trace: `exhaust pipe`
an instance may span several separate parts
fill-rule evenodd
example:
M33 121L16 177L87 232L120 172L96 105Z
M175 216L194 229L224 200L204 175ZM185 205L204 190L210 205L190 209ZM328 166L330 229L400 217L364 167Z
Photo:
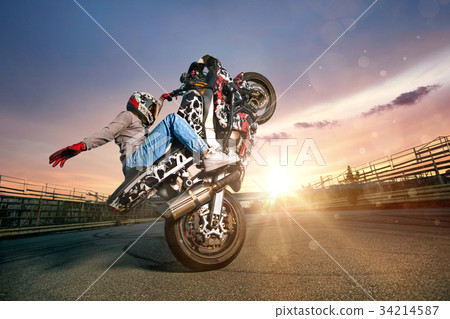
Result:
M195 185L177 197L158 207L157 210L166 220L170 218L174 220L178 219L187 213L203 205L211 200L217 192L221 191L225 187L240 177L240 171L236 171L213 184L202 184L202 183Z

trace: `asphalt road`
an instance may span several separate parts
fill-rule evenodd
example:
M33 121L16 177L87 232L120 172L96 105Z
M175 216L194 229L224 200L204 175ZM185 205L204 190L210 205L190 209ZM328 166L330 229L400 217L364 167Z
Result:
M149 227L150 223L4 240L0 240L0 300L76 300L82 295L81 300L373 300L450 300L450 209L416 210L316 212L291 212L292 218L283 212L267 214L247 215L248 228L246 243L241 253L233 263L222 270L197 273L189 271L175 260L164 241L163 222L157 222L128 252L123 252Z

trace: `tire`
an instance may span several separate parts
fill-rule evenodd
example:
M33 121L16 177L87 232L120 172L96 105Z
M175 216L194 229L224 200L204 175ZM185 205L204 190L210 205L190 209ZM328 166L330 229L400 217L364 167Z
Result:
M247 81L250 86L255 87L263 92L264 98L262 105L258 105L258 110L256 124L263 124L269 120L275 112L276 106L276 94L274 89L270 81L264 76L258 73L254 72L245 72L244 75L244 80Z
M180 263L194 271L203 271L219 269L224 267L231 263L238 255L244 243L246 235L246 224L243 209L238 201L236 201L229 191L225 190L224 199L222 208L227 214L222 224L227 231L223 236L225 240L220 240L217 235L211 235L212 244L206 243L199 227L204 226L200 214L210 207L209 203L185 215L176 221L166 220L165 225L165 236L169 247L173 254Z

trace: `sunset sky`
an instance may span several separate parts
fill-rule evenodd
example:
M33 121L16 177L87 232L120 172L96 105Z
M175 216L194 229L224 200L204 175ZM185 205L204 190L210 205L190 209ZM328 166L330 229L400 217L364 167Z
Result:
M179 77L193 61L205 54L216 56L233 75L246 70L262 73L272 82L279 98L276 113L270 121L259 128L259 157L249 167L243 191L268 191L276 176L286 176L292 189L297 189L324 176L427 142L439 136L450 134L450 0L413 0L207 1L155 1L59 0L45 1L9 0L0 2L1 43L0 54L0 174L110 193L121 183L123 178L117 145L112 143L68 160L64 168L51 168L47 158L54 151L77 142L106 125L123 109L132 91L141 90L157 96L180 86ZM323 161L311 160L302 162L298 157L305 142L312 142L320 153ZM177 110L177 102L165 103L160 119Z

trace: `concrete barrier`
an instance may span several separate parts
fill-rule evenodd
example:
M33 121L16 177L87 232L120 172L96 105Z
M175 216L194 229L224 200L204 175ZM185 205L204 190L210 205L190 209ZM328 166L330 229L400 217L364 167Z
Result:
M401 190L376 192L367 194L357 194L352 198L343 196L343 197L320 200L311 203L311 208L316 209L357 208L382 208L391 205L409 204L420 205L427 205L438 204L442 207L446 203L450 203L450 184L443 185L439 185L411 188L403 189Z
M11 237L29 235L47 233L54 232L71 231L88 229L97 228L117 226L129 224L133 224L140 223L156 221L159 218L149 218L145 219L135 219L123 220L118 223L115 221L97 222L87 223L67 224L57 225L41 226L27 227L4 229L0 229L0 238L4 238Z

